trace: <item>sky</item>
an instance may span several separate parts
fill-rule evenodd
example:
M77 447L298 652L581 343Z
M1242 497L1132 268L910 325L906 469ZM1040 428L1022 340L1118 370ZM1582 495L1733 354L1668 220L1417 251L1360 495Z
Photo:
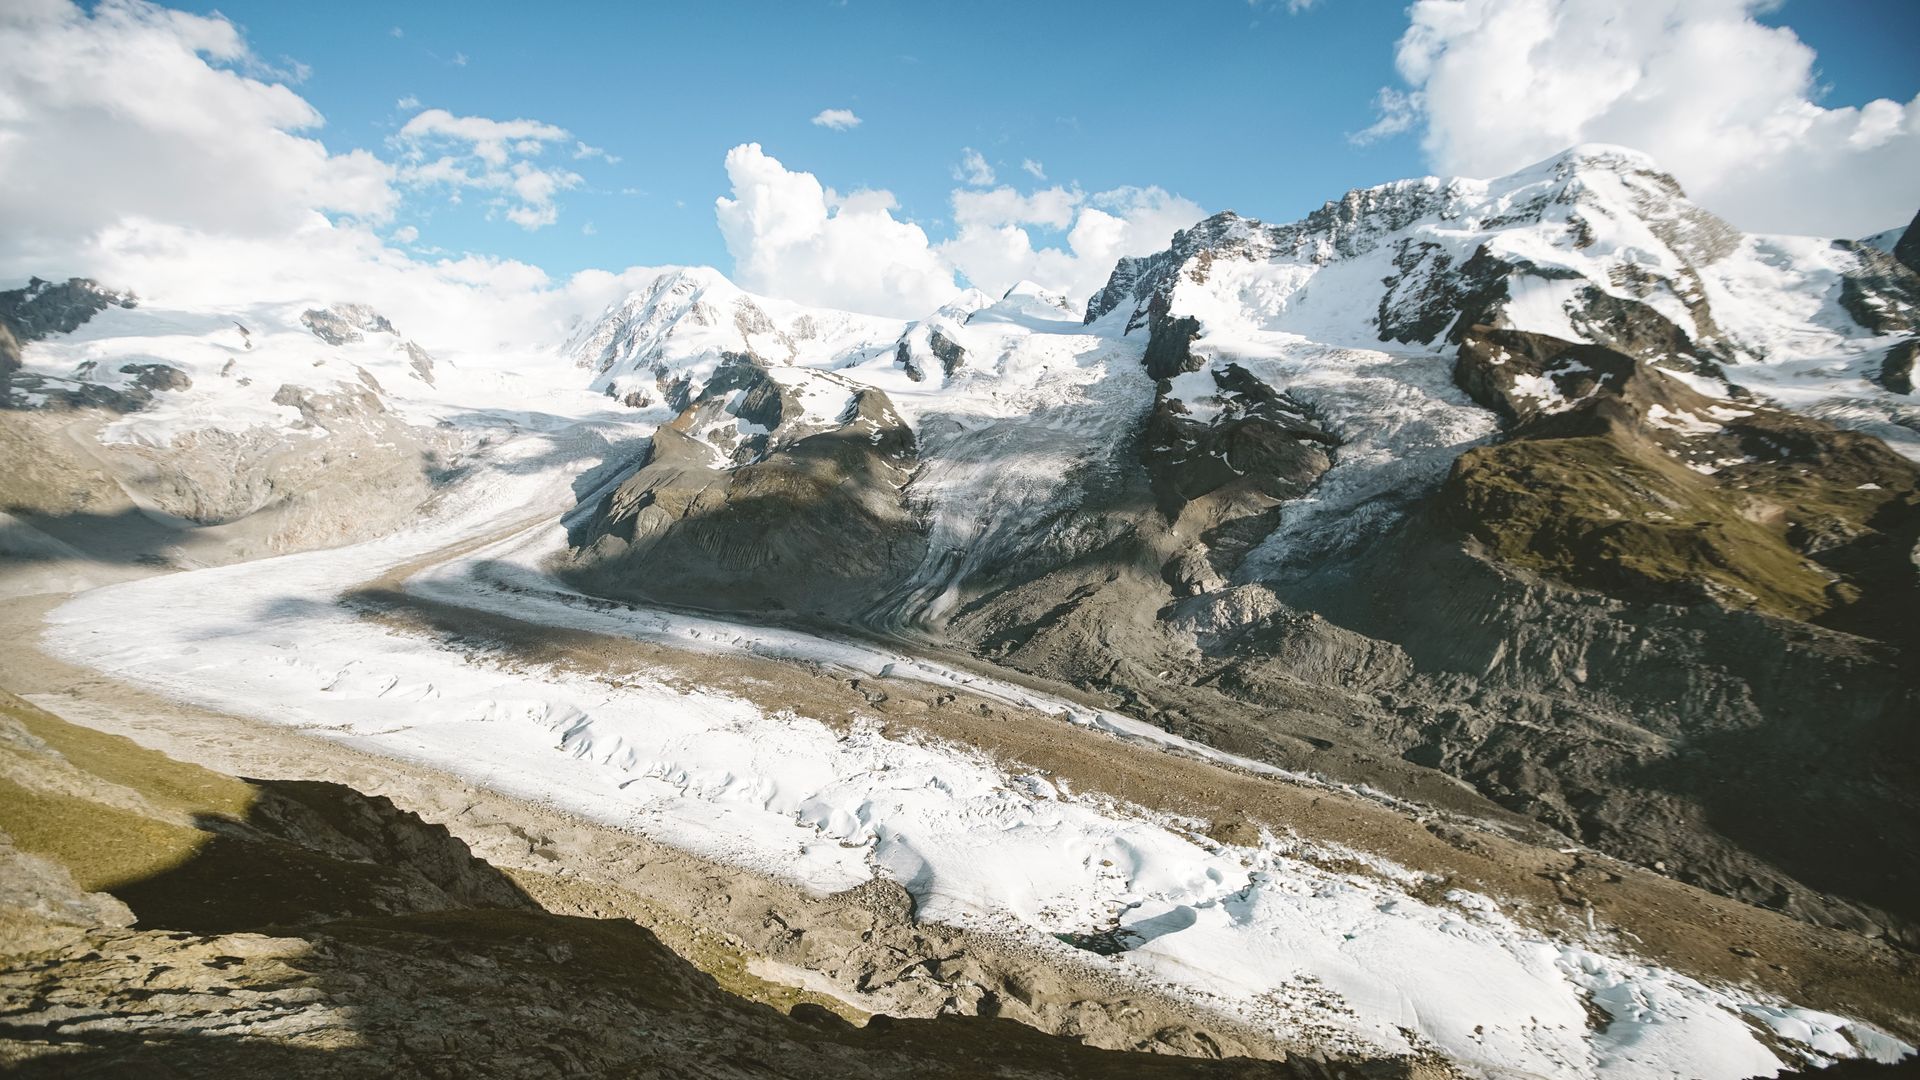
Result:
M152 274L166 255L320 240L350 282L354 258L496 288L557 289L652 264L712 264L758 292L901 317L923 314L964 284L998 291L1024 277L1083 298L1120 257L1162 249L1173 231L1219 209L1289 221L1352 188L1420 174L1499 176L1583 141L1620 142L1651 153L1702 203L1748 230L1856 236L1903 224L1920 205L1920 70L1904 47L1920 38L1920 4L1909 0L1200 0L1178 4L891 3L869 0L734 4L424 4L234 0L166 8L128 0L76 6L65 0L3 0L0 12L0 206L0 273L62 273L57 263Z

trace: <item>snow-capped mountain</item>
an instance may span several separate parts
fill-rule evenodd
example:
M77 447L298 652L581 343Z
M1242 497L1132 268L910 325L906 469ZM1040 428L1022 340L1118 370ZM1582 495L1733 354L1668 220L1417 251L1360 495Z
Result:
M1494 180L1404 180L1347 194L1294 224L1220 213L1176 234L1084 302L1023 281L999 296L966 290L916 321L835 312L740 290L716 270L666 267L544 352L464 353L414 338L376 295L175 311L81 279L0 293L1 444L15 462L0 554L79 568L73 581L14 577L49 593L97 583L121 566L191 566L372 538L366 549L320 551L291 592L348 629L314 631L325 676L302 701L419 753L414 704L456 742L510 711L540 718L527 737L631 782L665 783L703 844L786 850L788 819L830 823L791 857L867 873L874 779L896 758L861 758L835 777L855 796L822 802L808 755L866 752L825 731L778 784L754 771L796 753L798 729L757 730L733 700L679 728L678 689L634 704L575 674L501 674L509 700L441 701L466 663L421 646L405 663L431 675L360 673L358 614L331 610L352 569L397 575L432 552L460 551L464 569L423 586L437 604L484 593L493 615L562 611L567 626L639 628L783 656L872 706L897 663L942 687L915 706L990 697L1270 776L1361 794L1466 859L1483 859L1474 834L1456 823L1574 860L1596 851L1804 921L1867 948L1920 941L1912 609L1920 601L1920 225L1873 242L1744 235L1694 203L1644 155L1596 146ZM1613 959L1526 944L1561 1018L1514 990L1494 1031L1419 1006L1375 972L1393 957L1311 921L1364 915L1369 936L1401 900L1380 901L1330 869L1306 887L1207 833L1175 859L1114 847L1064 867L1115 899L1079 912L1080 895L1028 907L1053 942L1198 957L1252 995L1309 952L1340 992L1290 1001L1355 1048L1410 1053L1430 1044L1489 1069L1682 1072L1699 1046L1734 1046L1764 1066L1783 1040L1841 1055L1899 1055L1845 1018L1758 1004L1689 983L1623 979ZM1037 804L1067 796L1037 775L1018 789L902 766L932 821L958 785L991 793L988 815L1028 819ZM1430 924L1405 955L1464 934L1478 901L1422 868L1392 870ZM956 858L922 834L892 836L884 871L935 899ZM1714 976L1729 975L1722 942L1670 936L1684 916L1648 911L1635 926ZM224 596L180 640L236 634L254 594ZM276 686L296 661L249 664L227 686ZM202 662L130 653L197 686ZM1686 1051L1633 1046L1641 1031L1689 1034ZM1530 914L1577 936L1582 908ZM967 705L967 723L1003 724L992 704ZM263 591L280 568L263 562L242 577ZM106 626L113 596L97 596L87 627Z
M1824 920L1866 921L1903 935L1914 913L1873 875L1838 871L1868 908L1818 898L1795 877L1836 873L1789 839L1735 844L1705 825L1706 796L1643 795L1618 774L1647 745L1755 725L1769 733L1735 755L1771 761L1801 744L1813 699L1774 678L1783 667L1832 681L1845 648L1766 628L1776 616L1900 647L1920 525L1920 418L1899 376L1913 352L1917 277L1880 248L1856 242L1744 235L1696 205L1643 154L1584 146L1500 180L1409 180L1354 192L1291 225L1220 214L1176 235L1168 251L1122 262L1085 308L1025 285L996 300L970 295L900 330L874 322L846 348L773 348L748 341L753 319L707 317L682 349L650 293L621 304L587 335L590 356L689 357L646 369L655 387L681 364L730 390L687 413L685 427L713 445L701 474L655 457L600 509L573 571L594 590L692 604L818 616L928 637L1105 694L1190 735L1325 767L1341 755L1299 751L1272 732L1271 709L1330 746L1354 739L1441 768L1575 836L1685 866L1695 880ZM816 410L783 405L776 416L808 417L787 440L749 381L789 385L829 374L839 396L901 418L884 454L821 456L823 435L864 447L843 404L839 437ZM1855 706L1864 727L1814 752L1844 759L1913 699L1873 684ZM1778 836L1797 835L1788 807L1834 806L1818 785L1774 786ZM1575 753L1585 762L1512 787L1510 758ZM1673 682L1648 681L1641 653L1690 671ZM1722 643L1755 632L1770 644L1729 658ZM1888 807L1867 797L1842 810L1866 823ZM1632 825L1663 799L1672 829ZM1429 722L1430 706L1472 718L1455 728ZM1637 733L1599 753L1595 730Z
M469 419L601 414L659 428L629 476L589 506L568 571L598 591L702 606L825 618L946 644L1112 696L1157 722L1298 763L1298 752L1252 717L1286 700L1297 728L1344 732L1342 716L1371 715L1369 742L1495 789L1499 739L1440 731L1388 701L1547 692L1571 703L1548 743L1606 719L1676 738L1668 721L1639 715L1651 702L1698 698L1711 726L1772 722L1806 703L1747 663L1663 689L1636 689L1636 663L1605 640L1660 638L1643 648L1693 656L1761 615L1898 648L1912 574L1920 413L1910 395L1920 281L1887 244L1744 235L1696 205L1643 154L1583 146L1502 179L1401 181L1353 192L1288 225L1221 213L1177 234L1165 252L1123 261L1085 305L1026 282L995 298L970 290L911 323L822 309L746 293L713 269L669 268L577 329L550 357L446 358L392 326L375 298L219 312L168 312L98 293L59 321L21 316L48 287L9 294L21 356L8 393L22 418L98 409L97 441L126 491L195 522L233 522L301 497L345 461L381 462L400 515L482 442ZM1792 859L1619 833L1633 800L1603 796L1611 760L1503 798L1556 827L1695 866L1703 883L1849 919L1798 886ZM1564 611L1560 643L1511 639L1516 605ZM1430 626L1437 590L1478 597L1472 634ZM140 487L152 461L239 478ZM1768 636L1776 663L1835 663ZM1429 559L1426 576L1380 593L1407 559ZM1689 629L1648 630L1654 611L1682 611ZM1875 691L1863 717L1909 700ZM1876 885L1858 897L1885 907L1893 895Z

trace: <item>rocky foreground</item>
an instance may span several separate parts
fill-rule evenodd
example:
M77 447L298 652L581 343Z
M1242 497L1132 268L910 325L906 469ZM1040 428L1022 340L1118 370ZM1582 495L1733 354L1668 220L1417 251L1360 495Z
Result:
M4 894L0 894L0 1056L11 1075L564 1076L588 1074L677 1077L1007 1076L1399 1077L1419 1074L1405 1066L1236 1060L1208 1061L1098 1050L1009 1020L953 1016L918 1021L857 1014L861 1024L789 990L780 1009L730 992L629 918L595 918L553 910L441 828L340 783L233 779L77 726L7 694L0 702L6 770L0 827L6 829ZM902 900L878 892L866 902L886 907ZM738 972L764 996L774 987Z

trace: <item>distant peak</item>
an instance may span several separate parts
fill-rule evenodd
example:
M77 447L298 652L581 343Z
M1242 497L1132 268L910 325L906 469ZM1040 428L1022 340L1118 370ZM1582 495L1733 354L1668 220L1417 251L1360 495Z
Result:
M1664 176L1668 175L1651 155L1629 147L1604 143L1581 143L1512 173L1515 177L1538 173L1562 175L1579 172L1604 171L1622 174L1633 173L1650 173Z

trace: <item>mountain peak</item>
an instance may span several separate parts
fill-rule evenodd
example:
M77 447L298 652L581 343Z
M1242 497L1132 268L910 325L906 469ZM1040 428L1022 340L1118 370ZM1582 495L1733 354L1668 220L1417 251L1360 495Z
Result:
M1630 172L1646 172L1666 174L1653 157L1641 151L1621 145L1595 142L1578 144L1534 164L1515 171L1512 175L1518 176L1540 171L1559 172L1602 170L1619 173Z

